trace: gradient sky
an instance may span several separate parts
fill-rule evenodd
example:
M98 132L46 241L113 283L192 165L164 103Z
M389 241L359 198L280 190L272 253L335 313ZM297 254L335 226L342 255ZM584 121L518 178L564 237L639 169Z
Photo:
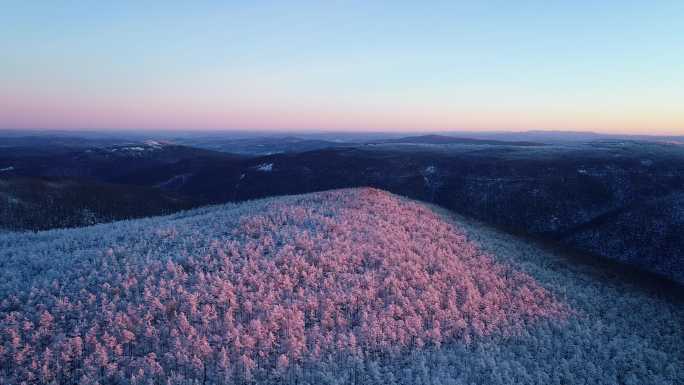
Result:
M684 134L684 1L468 1L420 2L416 1L216 2L152 2L0 1L0 128L123 129L407 130L516 130L539 129L584 130L620 133Z

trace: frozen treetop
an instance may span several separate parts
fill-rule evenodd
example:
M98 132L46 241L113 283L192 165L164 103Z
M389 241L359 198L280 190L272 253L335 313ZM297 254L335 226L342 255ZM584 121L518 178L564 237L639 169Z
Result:
M527 275L496 261L467 239L464 232L427 207L372 188L340 190L204 208L170 216L112 223L81 229L0 235L0 384L36 380L44 384L74 377L84 383L134 383L164 379L221 382L282 375L293 365L302 366L338 355L366 358L449 344L470 344L487 335L511 336L522 333L540 319L563 319L570 311Z

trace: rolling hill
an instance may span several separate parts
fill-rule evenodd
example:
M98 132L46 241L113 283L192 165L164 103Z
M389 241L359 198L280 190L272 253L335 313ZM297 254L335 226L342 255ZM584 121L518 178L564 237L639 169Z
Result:
M681 198L684 187L684 153L680 145L620 139L585 142L575 141L545 145L515 145L515 141L470 141L459 143L463 138L428 135L384 140L384 144L370 145L368 141L342 143L311 151L300 151L290 145L302 142L297 138L285 138L282 143L273 138L240 139L236 141L257 151L237 155L174 144L162 140L130 141L66 151L60 142L39 142L33 151L22 147L0 153L0 229L37 230L162 214L190 207L341 188L369 186L438 205L516 234L541 238L578 251L616 260L657 274L684 284L684 237L680 236L682 211ZM259 152L279 143L289 148L266 156ZM81 187L66 189L45 189L57 185ZM7 189L23 191L20 198ZM38 185L38 194L25 186Z
M191 383L404 384L427 383L462 384L550 384L573 383L681 384L684 367L683 329L684 306L671 292L642 287L593 265L580 265L565 257L431 207L375 189L360 188L274 198L202 208L166 216L102 224L86 228L0 235L0 382L79 383Z

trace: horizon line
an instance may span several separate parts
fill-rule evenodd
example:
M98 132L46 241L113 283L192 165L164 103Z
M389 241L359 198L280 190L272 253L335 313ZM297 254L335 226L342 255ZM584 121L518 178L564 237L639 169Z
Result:
M660 133L620 132L594 130L540 129L513 130L503 129L482 129L478 130L458 129L437 130L405 129L368 130L356 129L312 129L292 128L288 129L280 128L267 129L263 128L254 129L246 128L204 129L180 128L69 128L26 128L0 127L0 132L5 131L33 133L117 133L127 134L136 133L173 133L196 134L243 133L264 134L286 134L290 133L313 134L392 134L396 135L407 134L418 134L422 135L441 134L530 134L538 133L543 134L557 133L555 134L564 134L610 136L647 137L663 137L684 136L684 128L682 132Z

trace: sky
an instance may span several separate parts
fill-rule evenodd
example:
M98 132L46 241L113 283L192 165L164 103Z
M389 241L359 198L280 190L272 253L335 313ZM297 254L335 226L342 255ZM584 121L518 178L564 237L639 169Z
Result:
M0 129L234 130L439 131L565 130L649 134L684 134L684 1L403 1L321 1L157 2L0 1Z

